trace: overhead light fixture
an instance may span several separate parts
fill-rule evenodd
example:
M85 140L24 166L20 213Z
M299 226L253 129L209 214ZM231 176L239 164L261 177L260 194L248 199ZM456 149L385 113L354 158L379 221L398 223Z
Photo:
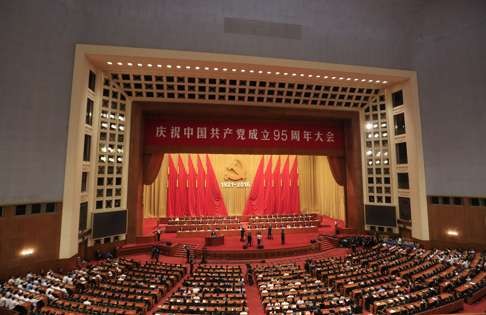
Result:
M214 71L218 71L220 69L216 67L213 68Z
M208 67L204 67L204 70L208 71L210 68Z
M184 67L188 70L190 70L192 68L189 66Z
M382 81L383 84L387 84L389 82L387 81Z
M250 73L254 73L254 70L249 70Z
M267 74L272 74L272 72L271 71L267 71Z
M367 80L365 79L361 79L361 82L365 82Z
M150 64L147 64L148 67L152 67L152 64L148 63Z
M201 68L198 66L196 66L195 69L198 70Z
M247 71L245 69L241 69L241 70L239 71L243 73Z
M133 63L129 62L126 64L129 66L133 66Z
M137 64L138 67L142 67L144 65L140 63Z
M222 68L222 71L227 71L229 69L225 68Z
M176 65L176 68L179 69L182 67L180 65Z
M261 74L264 72L261 70L259 70L258 73Z
M365 126L367 130L369 130L373 128L373 124L371 122L367 122Z
M117 65L122 66L124 64L121 62L117 62Z
M160 68L163 66L161 64L157 64L157 67Z
M170 69L171 67L172 69L172 65L169 64L165 66Z
M109 65L112 65L112 62L110 61L105 62Z
M329 78L329 77L327 75L322 78L327 79Z

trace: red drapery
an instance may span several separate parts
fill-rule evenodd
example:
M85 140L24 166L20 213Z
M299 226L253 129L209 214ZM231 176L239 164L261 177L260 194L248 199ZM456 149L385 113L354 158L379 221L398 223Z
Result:
M206 193L206 200L207 212L212 215L221 216L227 216L227 210L224 203L218 182L208 155L206 155L207 182Z
M192 160L191 156L189 154L188 163L188 197L187 208L190 216L196 216L200 215L198 211L197 200L196 196L197 194L196 173Z
M270 159L267 165L265 172L265 182L264 180L265 194L264 196L265 200L265 207L263 213L266 214L271 214L273 213L274 205L274 191L272 183L272 157L270 157Z
M289 157L287 157L285 161L283 169L281 175L280 201L279 204L279 214L285 214L289 213L290 203L289 205L290 197L290 188L289 165Z
M189 215L187 205L188 188L187 187L187 176L181 156L179 154L178 159L178 176L177 197L177 201L176 210L177 208L176 216L184 216Z
M170 217L175 216L176 211L177 195L177 170L171 155L169 155L169 163L167 195L167 217Z
M203 165L199 156L198 154L197 161L197 166L198 170L197 175L197 192L196 197L197 211L198 215L208 215L208 213L206 209L206 174Z
M329 165L331 170L331 172L337 184L341 186L344 186L345 182L345 162L344 158L340 157L336 157L328 156Z
M265 203L264 171L264 159L262 155L255 176L253 180L251 190L244 209L244 215L260 215L264 213Z
M297 157L296 157L292 166L292 168L290 172L290 200L289 202L290 208L289 207L290 213L296 214L300 214L300 195L298 179L298 167L297 165L298 161Z
M281 186L280 165L280 157L279 155L273 174L273 186L274 202L274 206L272 212L272 214L276 214L280 213L280 196Z
M164 154L162 153L153 153L151 154L144 154L143 157L143 184L145 185L149 185L153 183L157 177L161 166Z

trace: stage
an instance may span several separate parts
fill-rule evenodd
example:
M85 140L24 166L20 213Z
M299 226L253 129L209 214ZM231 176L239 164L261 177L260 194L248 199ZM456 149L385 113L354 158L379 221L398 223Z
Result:
M267 239L267 230L261 229L263 239L262 241L263 249L257 249L256 233L252 232L253 236L253 246L243 249L244 242L240 241L239 230L237 234L224 235L224 244L207 247L207 259L229 260L264 259L286 257L310 254L328 250L336 247L334 243L326 237L335 235L335 221L340 229L345 227L344 223L345 222L321 215L319 226L310 228L310 232L299 231L293 234L292 229L286 230L285 239L285 244L281 243L280 231L273 229L273 239ZM163 253L168 256L182 257L184 254L183 246L187 245L191 247L196 257L200 257L205 243L205 234L194 236L178 236L179 233L162 233L160 239L159 243L156 242L154 233L157 227L158 218L148 218L144 220L143 235L137 237L137 243L127 244L121 247L120 254L127 254L148 253L154 244L159 244L164 246ZM161 231L164 231L165 225L160 224ZM242 221L241 224L246 227L248 223Z

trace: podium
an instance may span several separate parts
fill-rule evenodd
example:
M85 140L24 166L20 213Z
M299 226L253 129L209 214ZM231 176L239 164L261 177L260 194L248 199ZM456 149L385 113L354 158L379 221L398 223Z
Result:
M224 235L219 236L205 237L205 245L208 246L213 246L224 245Z

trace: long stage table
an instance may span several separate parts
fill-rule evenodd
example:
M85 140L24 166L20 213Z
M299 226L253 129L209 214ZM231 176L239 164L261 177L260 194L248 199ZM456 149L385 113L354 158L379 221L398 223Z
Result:
M315 226L311 227L291 227L285 228L285 234L306 233L318 233L318 227ZM197 230L199 231L181 231L177 232L177 237L209 237L213 231L208 230L206 231ZM240 236L240 229L233 229L231 230L218 230L217 233L218 235L231 236ZM274 237L280 237L281 229L279 228L273 228L272 233ZM250 231L254 232L261 231L265 236L267 232L266 229L250 229L244 231Z
M224 236L222 235L218 235L220 236L210 236L205 238L205 245L208 246L215 246L224 245Z

